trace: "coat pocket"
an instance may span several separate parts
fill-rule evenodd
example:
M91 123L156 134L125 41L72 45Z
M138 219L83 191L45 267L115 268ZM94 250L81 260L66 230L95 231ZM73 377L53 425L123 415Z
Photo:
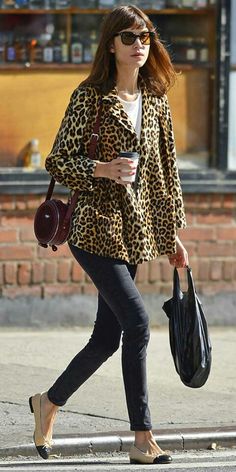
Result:
M158 251L159 255L166 255L175 253L176 249L176 220L174 198L170 195L158 198L157 203L155 219L155 225L157 232L157 241Z
M96 232L99 238L100 238L104 245L111 245L116 244L116 245L120 243L122 239L123 224L121 211L117 210L107 212L99 210L95 210L95 218Z

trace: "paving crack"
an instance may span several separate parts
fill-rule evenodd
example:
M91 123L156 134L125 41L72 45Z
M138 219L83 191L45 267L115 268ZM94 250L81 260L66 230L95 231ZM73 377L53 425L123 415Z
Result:
M85 416L96 418L106 419L116 421L121 421L125 423L129 423L129 421L121 418L117 418L110 416L94 414L86 412L80 412L72 410L65 409L61 409L62 412L76 414L76 415Z
M23 406L21 403L14 402L8 401L0 400L0 404L6 404L10 405Z

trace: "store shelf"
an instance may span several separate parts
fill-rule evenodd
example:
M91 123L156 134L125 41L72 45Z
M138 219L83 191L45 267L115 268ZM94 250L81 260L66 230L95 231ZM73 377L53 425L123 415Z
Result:
M7 9L1 10L0 8L0 15L8 15L6 14L14 15L36 15L55 14L68 14L73 13L69 10L71 9Z
M15 63L10 64L6 63L7 64L1 64L0 67L0 71L4 72L5 71L49 71L47 70L52 71L54 70L59 71L67 71L73 70L77 71L90 70L91 68L91 63L74 64L72 63L52 63L46 64L38 63L33 64L29 63L21 64Z
M186 8L178 8L172 9L174 8L168 8L160 10L154 9L147 9L143 11L149 15L155 14L172 15L205 15L214 11L215 11L212 7L208 7L206 8L200 8L196 9Z
M69 7L71 8L59 9L0 9L0 14L30 15L61 14L96 14L100 15L108 13L112 10L99 8L93 9L88 9L73 7ZM192 9L183 9L179 8L173 9L172 8L166 9L144 9L143 11L149 15L195 15L205 15L214 12L214 9L210 7L206 8Z
M177 63L173 62L177 71L185 71L199 69L212 69L214 66L215 65L211 62L202 63L198 62L188 63Z
M16 63L8 63L0 64L0 71L41 71L54 70L58 71L63 70L63 71L67 70L86 71L91 69L92 63L83 63L79 64L67 63L30 63L28 62L24 64ZM186 71L198 69L212 69L215 65L212 63L174 63L175 67L178 72L182 71Z

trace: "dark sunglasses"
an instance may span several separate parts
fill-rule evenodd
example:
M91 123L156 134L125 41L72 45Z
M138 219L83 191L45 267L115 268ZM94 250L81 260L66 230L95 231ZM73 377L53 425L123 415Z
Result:
M150 45L151 39L155 37L155 32L149 32L151 31L145 32L143 32L139 34L134 34L133 32L129 31L124 31L113 35L116 36L120 36L121 38L122 43L125 45L130 45L134 44L137 38L139 38L142 45Z

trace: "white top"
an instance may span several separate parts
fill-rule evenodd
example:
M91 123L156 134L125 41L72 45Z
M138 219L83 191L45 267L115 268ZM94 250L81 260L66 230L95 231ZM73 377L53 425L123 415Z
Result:
M138 137L140 140L141 131L142 111L142 96L141 92L139 92L137 98L133 101L126 101L118 97L122 104L124 108L124 109L128 116L131 122L132 123Z

